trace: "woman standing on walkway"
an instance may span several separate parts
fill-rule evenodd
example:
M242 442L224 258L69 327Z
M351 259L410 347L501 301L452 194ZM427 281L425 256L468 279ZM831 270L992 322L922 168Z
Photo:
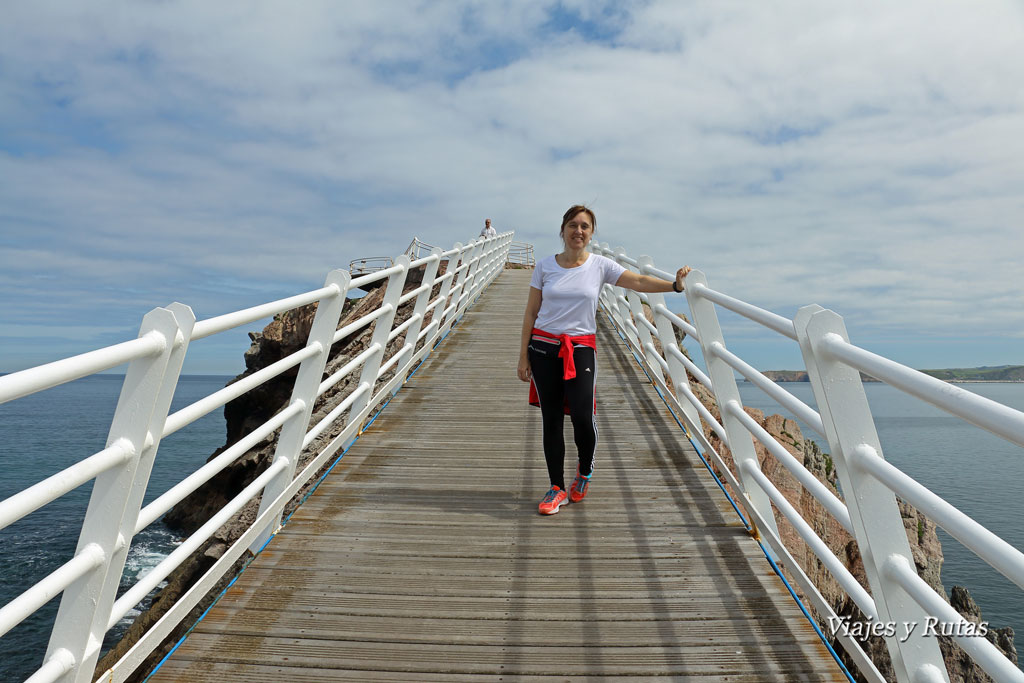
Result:
M691 271L688 266L677 270L675 282L628 271L611 259L585 251L597 226L593 210L581 205L573 205L563 216L560 232L564 245L563 252L541 259L535 267L523 322L518 377L525 382L530 381L530 403L542 408L543 446L551 487L538 506L541 514L554 514L568 501L579 502L586 496L593 473L597 436L595 414L596 360L596 312L598 296L603 285L610 284L640 292L683 292L683 278ZM576 475L569 491L565 489L563 421L565 413L571 416L578 455Z

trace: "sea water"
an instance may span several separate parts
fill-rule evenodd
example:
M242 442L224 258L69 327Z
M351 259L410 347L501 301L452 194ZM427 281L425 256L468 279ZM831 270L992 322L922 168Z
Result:
M1023 450L881 383L866 383L865 387L886 459L1019 549L1024 547L1024 500L1016 492L1024 474ZM0 500L103 448L123 378L99 374L0 406ZM72 557L92 486L85 485L0 532L0 605L5 604ZM941 577L948 591L954 584L968 587L991 627L1013 626L1017 634L1024 633L1024 593L940 529L945 559ZM219 409L161 442L145 501L151 501L200 466L226 438L223 414ZM0 639L0 681L23 680L41 665L58 603L58 598ZM121 591L158 563L179 541L157 521L133 540ZM172 412L225 386L228 376L183 376L178 384ZM1024 411L1024 384L978 384L961 387ZM744 404L793 418L752 384L739 383ZM783 387L814 408L813 397L809 383L783 383ZM133 611L107 635L105 648L116 642L138 612ZM803 433L828 449L811 429L801 424Z
M1024 480L1024 450L1019 447L883 383L865 382L864 387L885 459L1019 550L1024 548L1024 498L1020 494L1020 482ZM953 585L966 586L982 611L982 619L992 628L1013 626L1019 651L1024 633L1024 592L939 527L938 534L945 555L941 576L948 595ZM1024 412L1024 383L963 383L956 386ZM739 382L740 393L744 405L796 419L752 383ZM816 408L810 382L786 382L779 385L813 408ZM805 437L814 439L826 453L830 451L825 440L805 424L797 420Z
M93 375L0 406L0 501L103 449L124 376ZM0 531L0 606L7 603L73 557L92 486L88 483ZM217 410L161 441L145 498L147 504L203 464L225 440L225 424L222 410ZM42 663L60 598L56 598L0 639L0 681L19 681L29 677ZM179 543L178 537L157 521L135 537L127 558L121 592L156 565ZM172 403L172 412L222 388L230 378L219 376L182 376ZM104 651L118 641L139 611L135 608L107 634Z

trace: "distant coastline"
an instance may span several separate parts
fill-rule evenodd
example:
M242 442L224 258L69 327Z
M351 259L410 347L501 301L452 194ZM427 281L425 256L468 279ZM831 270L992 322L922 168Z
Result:
M1024 383L1024 365L1006 365L1002 366L984 366L973 368L924 369L920 372L950 383ZM803 370L768 370L761 373L774 382L805 382L810 381L807 372ZM862 380L868 382L875 382L879 380L862 373Z

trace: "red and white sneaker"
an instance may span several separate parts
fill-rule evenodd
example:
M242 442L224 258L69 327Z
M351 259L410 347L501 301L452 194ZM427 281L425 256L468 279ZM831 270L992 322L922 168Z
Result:
M568 502L568 493L557 486L553 486L545 495L539 505L539 513L543 515L551 515L557 513L560 507Z
M585 476L580 474L579 467L577 464L576 475L570 489L569 496L569 500L574 503L580 502L586 495L588 491L590 481L593 474L593 469L590 474Z

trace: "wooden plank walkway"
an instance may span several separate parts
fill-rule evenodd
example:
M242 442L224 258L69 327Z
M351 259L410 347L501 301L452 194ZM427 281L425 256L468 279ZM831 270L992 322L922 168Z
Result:
M504 271L314 493L150 681L489 681L641 678L746 681L840 681L845 680L646 379L613 331L599 330L599 443L595 478L588 499L544 518L535 507L548 486L540 443L540 411L525 404L526 386L514 377L529 271ZM572 453L571 425L566 421L568 453ZM570 454L566 467L570 478L575 466Z

